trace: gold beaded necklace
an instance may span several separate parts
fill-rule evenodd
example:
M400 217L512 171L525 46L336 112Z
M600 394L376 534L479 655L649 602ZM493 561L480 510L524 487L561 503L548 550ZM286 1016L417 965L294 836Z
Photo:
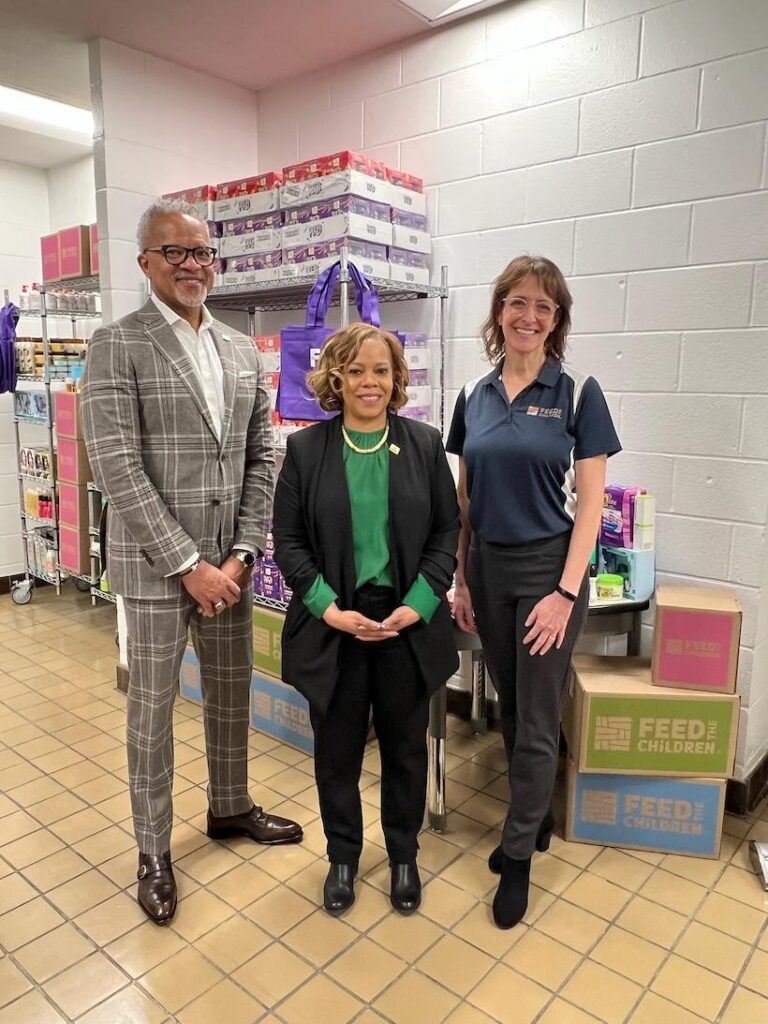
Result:
M356 453L364 455L372 454L381 449L388 439L389 431L389 425L388 423L380 440L372 448L362 448L353 443L343 423L342 422L341 429L345 444Z

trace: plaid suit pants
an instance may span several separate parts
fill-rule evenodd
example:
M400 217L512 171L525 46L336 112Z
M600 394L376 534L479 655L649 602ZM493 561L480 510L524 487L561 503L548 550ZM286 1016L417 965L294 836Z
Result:
M136 838L140 852L157 855L169 849L173 816L172 793L174 764L173 711L180 670L189 631L200 663L206 747L209 776L208 795L211 812L218 817L249 812L253 805L247 790L247 754L249 699L252 659L252 594L250 586L242 594L239 603L213 619L200 616L186 592L169 599L124 599L128 634L129 683L127 706L127 744L130 794Z

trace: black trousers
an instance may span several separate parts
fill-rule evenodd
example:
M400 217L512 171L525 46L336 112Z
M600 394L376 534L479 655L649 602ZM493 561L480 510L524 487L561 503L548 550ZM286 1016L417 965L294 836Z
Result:
M405 636L382 641L362 642L347 634L342 640L339 679L326 715L309 709L315 738L315 773L329 860L334 863L357 865L363 843L363 824L359 784L371 709L381 754L381 820L389 858L394 864L415 860L418 849L417 836L423 822L426 795L427 759L428 694ZM356 593L353 608L375 621L382 621L395 607L393 590L367 584Z
M584 579L569 620L564 641L559 651L553 646L544 656L529 654L530 646L522 642L529 629L524 625L535 604L559 584L570 541L570 532L556 537L519 546L492 545L479 539L473 540L468 556L467 579L485 659L499 698L501 723L509 765L510 803L502 835L502 848L509 858L524 859L533 854L537 831L550 805L557 768L561 714L568 679L573 648L586 619L589 597L588 577Z

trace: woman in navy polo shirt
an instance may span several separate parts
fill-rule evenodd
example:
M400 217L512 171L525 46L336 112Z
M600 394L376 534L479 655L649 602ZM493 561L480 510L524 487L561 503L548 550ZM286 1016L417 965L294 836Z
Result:
M500 845L489 857L489 868L502 875L492 908L498 927L511 928L523 918L527 909L531 855L547 849L554 822L550 807L557 765L560 717L572 650L586 618L589 594L587 566L597 536L603 500L607 457L621 450L599 383L562 364L573 301L560 269L546 258L521 256L511 262L495 282L490 312L482 331L487 357L494 367L489 374L467 384L459 394L446 448L460 457L459 496L462 518L454 607L455 620L463 630L479 632L487 664L499 696L502 727L509 764L510 802Z

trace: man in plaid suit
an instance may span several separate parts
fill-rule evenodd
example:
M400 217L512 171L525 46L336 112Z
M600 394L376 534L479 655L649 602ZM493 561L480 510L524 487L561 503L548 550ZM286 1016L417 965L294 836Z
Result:
M151 283L152 297L141 309L96 332L89 344L83 390L82 424L95 481L108 500L107 565L111 589L125 600L129 658L127 737L130 794L139 855L138 901L151 920L166 925L176 910L176 890L171 861L173 753L172 710L189 630L200 662L209 781L208 836L216 838L244 835L268 845L301 841L302 829L294 822L268 814L250 800L247 788L248 705L252 658L252 565L264 549L272 504L274 467L269 404L260 357L251 340L212 318L204 303L213 281L215 256L206 222L187 204L160 201L149 208L139 223L139 265Z

